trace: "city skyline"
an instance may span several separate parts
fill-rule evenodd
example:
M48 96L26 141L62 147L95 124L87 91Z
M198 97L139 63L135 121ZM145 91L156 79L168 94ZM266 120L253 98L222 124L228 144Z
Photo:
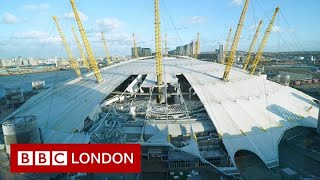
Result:
M42 1L38 0L21 2L16 0L10 1L2 0L2 4L5 4L0 12L0 57L30 56L35 57L65 57L66 55L56 28L51 16L56 15L60 23L75 56L79 57L79 53L71 31L72 25L77 28L69 0L57 1ZM153 1L142 2L125 0L109 3L102 1L77 0L76 3L93 50L96 56L104 56L103 43L100 38L100 32L105 32L106 39L109 46L110 55L129 55L133 45L131 35L135 33L138 46L154 49L154 22ZM214 51L220 44L224 45L228 30L232 26L234 34L243 5L243 0L211 1L207 0L197 3L190 1L176 1L160 0L162 37L164 41L164 34L168 33L168 46L170 51L177 46L185 44L195 40L197 32L200 32L201 51ZM243 30L238 49L240 51L247 51L251 42L256 26L260 19L264 21L262 30L255 49L256 50L274 10L278 5L281 9L276 21L265 51L319 51L320 37L316 34L320 30L320 26L311 21L316 12L320 2L315 0L306 3L297 0L291 1L281 1L273 0L266 2L259 0L250 0Z

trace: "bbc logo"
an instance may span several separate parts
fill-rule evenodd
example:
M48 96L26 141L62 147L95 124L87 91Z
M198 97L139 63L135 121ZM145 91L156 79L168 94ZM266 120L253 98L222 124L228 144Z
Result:
M67 151L18 151L18 158L17 156L19 166L31 166L35 165L40 166L67 166Z
M141 144L10 144L10 172L15 173L76 173L80 172L91 173L141 173Z

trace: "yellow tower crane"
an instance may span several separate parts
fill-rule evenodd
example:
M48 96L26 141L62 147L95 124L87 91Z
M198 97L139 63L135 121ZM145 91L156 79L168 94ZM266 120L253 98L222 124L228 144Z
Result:
M260 20L260 21L254 36L248 51L246 59L243 65L243 69L246 70L251 58L252 53L254 48L254 46L258 37L262 23L262 20Z
M91 67L92 68L96 78L97 82L102 82L103 80L103 79L100 72L99 68L90 45L88 38L87 38L85 30L83 26L77 10L76 8L75 1L76 0L70 0L71 5L75 16L76 21L78 25L79 30L84 44L85 48L87 52Z
M226 57L226 53L228 50L229 43L232 31L232 28L229 29L228 37L227 38L225 47L223 53L223 57L220 63L223 64L225 64Z
M195 55L195 57L193 58L197 59L198 58L198 54L200 54L200 34L198 31L197 36L196 47L195 52L196 50Z
M135 34L133 32L133 45L134 45L133 49L134 47L133 52L134 50L133 58L139 58L138 50L137 47L135 38Z
M279 7L278 6L275 10L275 11L269 24L262 40L256 55L253 61L252 66L250 73L252 75L254 73L259 62L262 54L262 52L267 42L269 36L272 30L275 19L279 11Z
M106 54L106 58L107 60L108 66L111 65L111 58L109 53L108 48L106 41L104 37L104 33L102 32L101 31L101 36L103 41Z
M77 35L74 29L74 27L72 27L72 31L77 44L78 48L80 52L80 55L83 61L85 67L89 72L90 68L90 65L89 65L85 55L82 48L81 44Z
M62 40L64 46L66 50L72 69L74 69L75 72L78 77L81 77L81 74L78 64L73 55L69 45L60 26L59 24L56 16L52 16L53 19L55 23L58 30L60 36Z
M162 60L161 41L161 36L160 19L159 4L159 0L154 0L154 4L155 20L155 48L156 66L156 72L158 89L159 96L158 94L157 99L158 103L160 103L161 99L161 87L163 84L162 73L163 75L162 68Z
M241 16L239 20L237 28L235 33L233 42L231 46L230 52L226 65L223 77L224 81L228 81L228 79L232 66L234 62L234 57L236 54L236 52L240 38L242 30L244 23L244 21L246 13L248 6L249 0L246 0L244 6L243 10L242 11Z

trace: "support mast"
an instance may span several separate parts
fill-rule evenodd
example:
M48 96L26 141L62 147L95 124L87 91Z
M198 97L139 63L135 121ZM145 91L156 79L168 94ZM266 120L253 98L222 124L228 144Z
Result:
M200 34L198 31L197 35L196 48L195 57L193 58L197 59L198 58L198 54L200 54Z
M86 33L81 21L80 17L76 8L75 1L76 0L70 0L71 5L75 16L76 21L78 25L79 30L84 44L85 48L87 52L91 67L92 68L95 75L96 79L98 83L103 81L103 79L101 75L100 71L92 50L88 39L86 35Z
M72 27L72 31L76 42L79 50L80 51L80 55L83 61L85 67L88 71L90 70L90 66L83 51L83 49L80 42L78 37L74 29L74 27Z
M111 65L111 59L108 48L106 41L104 37L104 33L102 32L101 32L101 37L103 41L106 54L106 58L107 60L108 66Z
M59 24L56 16L52 16L53 19L55 23L58 30L59 34L61 38L66 51L70 62L71 68L74 69L75 72L78 77L81 77L81 74L78 64L73 55L69 45L60 26Z
M261 42L260 46L255 57L253 61L252 66L250 73L252 75L254 73L259 62L262 54L262 52L266 44L270 34L272 30L273 25L279 10L279 7L277 7L268 26L268 27Z
M246 0L244 6L244 7L241 14L237 28L235 33L233 42L231 46L230 53L227 61L226 64L224 73L223 78L224 81L228 81L228 79L232 66L234 62L234 57L236 54L237 49L241 34L244 23L244 21L246 13L248 6L249 0Z
M252 53L254 48L254 46L258 37L262 23L262 20L260 20L260 22L258 26L253 39L248 51L246 59L243 65L243 69L246 70L251 58Z
M220 63L223 64L225 64L226 60L226 54L228 50L229 43L232 31L232 27L231 29L230 27L228 35L226 42L226 45L225 45L223 53L223 57Z
M137 47L136 42L135 35L133 32L133 40L134 50L133 48L134 54L133 58L139 58L138 50Z
M155 46L156 54L155 52L156 62L156 74L157 78L158 92L159 94L157 98L158 103L160 103L161 99L161 86L163 85L162 72L162 60L161 41L161 36L160 19L159 4L159 0L154 0L155 21Z

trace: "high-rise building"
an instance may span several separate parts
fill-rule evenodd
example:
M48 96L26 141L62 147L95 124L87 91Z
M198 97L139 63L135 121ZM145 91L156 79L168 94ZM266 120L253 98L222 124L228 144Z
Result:
M5 66L4 59L0 58L0 68L6 67Z
M223 57L223 45L219 45L219 49L218 60L219 63L225 63Z
M189 44L187 44L183 46L183 53L184 51L183 55L186 56L190 56L190 48Z
M167 54L172 55L176 55L176 50L172 50L167 52L169 53Z
M176 55L184 55L184 50L183 46L180 46L176 47Z
M193 40L189 45L190 49L190 52L188 56L193 57L195 57L196 49L196 44Z
M140 58L141 51L141 47L137 47L138 55ZM134 47L132 47L131 50L131 54L133 58L135 57L134 54Z
M150 48L142 48L141 50L141 54L139 51L139 57L144 57L151 56L152 55L151 50Z
M140 57L144 57L151 56L152 55L151 50L150 48L145 48L137 47L138 55ZM131 48L131 54L133 58L134 56L134 48Z

